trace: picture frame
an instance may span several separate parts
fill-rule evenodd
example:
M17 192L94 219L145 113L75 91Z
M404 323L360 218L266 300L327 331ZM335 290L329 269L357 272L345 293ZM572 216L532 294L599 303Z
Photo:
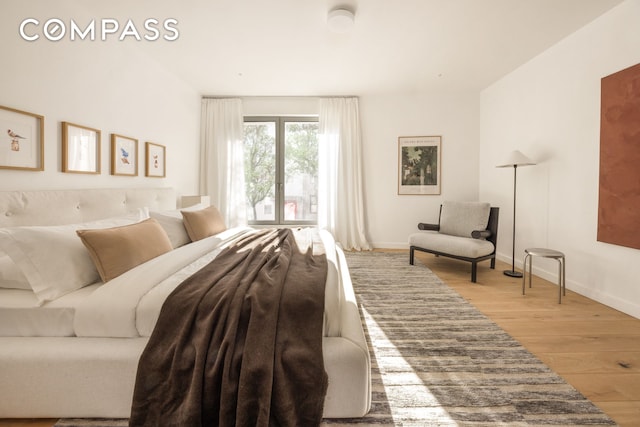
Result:
M441 144L442 140L442 136L411 136L409 137L398 137L398 195L441 195L441 153L442 149Z
M145 177L153 177L164 178L166 175L166 146L150 142L145 142Z
M138 140L136 139L117 134L111 134L111 175L128 176L138 176Z
M44 171L44 116L4 106L0 106L0 168L5 169L40 171Z
M101 174L101 131L96 129L68 122L62 122L62 172L68 173Z

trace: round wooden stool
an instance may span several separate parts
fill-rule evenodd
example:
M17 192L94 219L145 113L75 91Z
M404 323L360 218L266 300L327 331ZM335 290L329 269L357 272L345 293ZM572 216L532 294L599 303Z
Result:
M523 296L525 293L525 286L527 267L527 261L529 261L529 286L531 289L532 281L532 260L534 256L556 259L559 264L559 275L558 279L559 293L559 305L561 302L562 296L566 295L565 274L565 255L561 252L556 250L543 248L527 248L525 251L524 266L522 288Z

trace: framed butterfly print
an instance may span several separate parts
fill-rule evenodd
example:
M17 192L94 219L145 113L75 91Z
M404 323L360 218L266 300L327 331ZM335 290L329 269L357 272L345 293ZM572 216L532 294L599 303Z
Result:
M145 176L150 177L166 177L166 165L165 161L166 157L166 147L162 145L150 142L146 142L145 147Z
M111 175L134 176L138 176L138 140L136 139L116 134L111 134Z

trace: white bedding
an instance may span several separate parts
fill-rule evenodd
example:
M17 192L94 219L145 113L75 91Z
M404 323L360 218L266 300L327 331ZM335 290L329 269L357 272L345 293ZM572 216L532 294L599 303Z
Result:
M97 283L82 288L41 306L39 301L34 292L30 290L4 289L0 288L0 336L74 336L73 324L76 305L85 299L99 287L102 283Z
M74 320L74 329L77 336L88 337L128 337L149 336L166 296L187 277L199 269L190 265L195 262L205 265L205 260L197 261L204 256L210 261L233 239L252 231L248 228L234 228L214 236L180 247L140 265L103 285L77 307ZM137 324L141 324L141 331L138 330ZM160 284L160 288L154 290Z
M12 289L0 289L0 336L66 336L123 338L148 337L153 330L164 300L184 280L214 259L220 251L231 244L239 238L255 231L251 228L239 227L230 229L211 237L179 247L134 268L106 283L99 283L88 286L40 306L37 297L32 291ZM329 268L325 296L325 309L324 336L338 336L340 332L340 296L342 292L334 241L328 232L320 231L320 236L326 251Z

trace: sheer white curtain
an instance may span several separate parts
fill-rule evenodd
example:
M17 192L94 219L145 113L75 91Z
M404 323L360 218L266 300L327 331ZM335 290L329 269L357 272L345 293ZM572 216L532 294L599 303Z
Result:
M233 98L223 98L219 99L203 99L201 109L201 144L200 167L200 192L209 195L213 204L218 208L223 216L228 227L243 225L247 223L244 171L243 138L243 116L241 99Z
M365 250L371 249L365 235L362 175L361 137L358 98L320 98L319 121L318 224L332 233L337 241L346 249Z

